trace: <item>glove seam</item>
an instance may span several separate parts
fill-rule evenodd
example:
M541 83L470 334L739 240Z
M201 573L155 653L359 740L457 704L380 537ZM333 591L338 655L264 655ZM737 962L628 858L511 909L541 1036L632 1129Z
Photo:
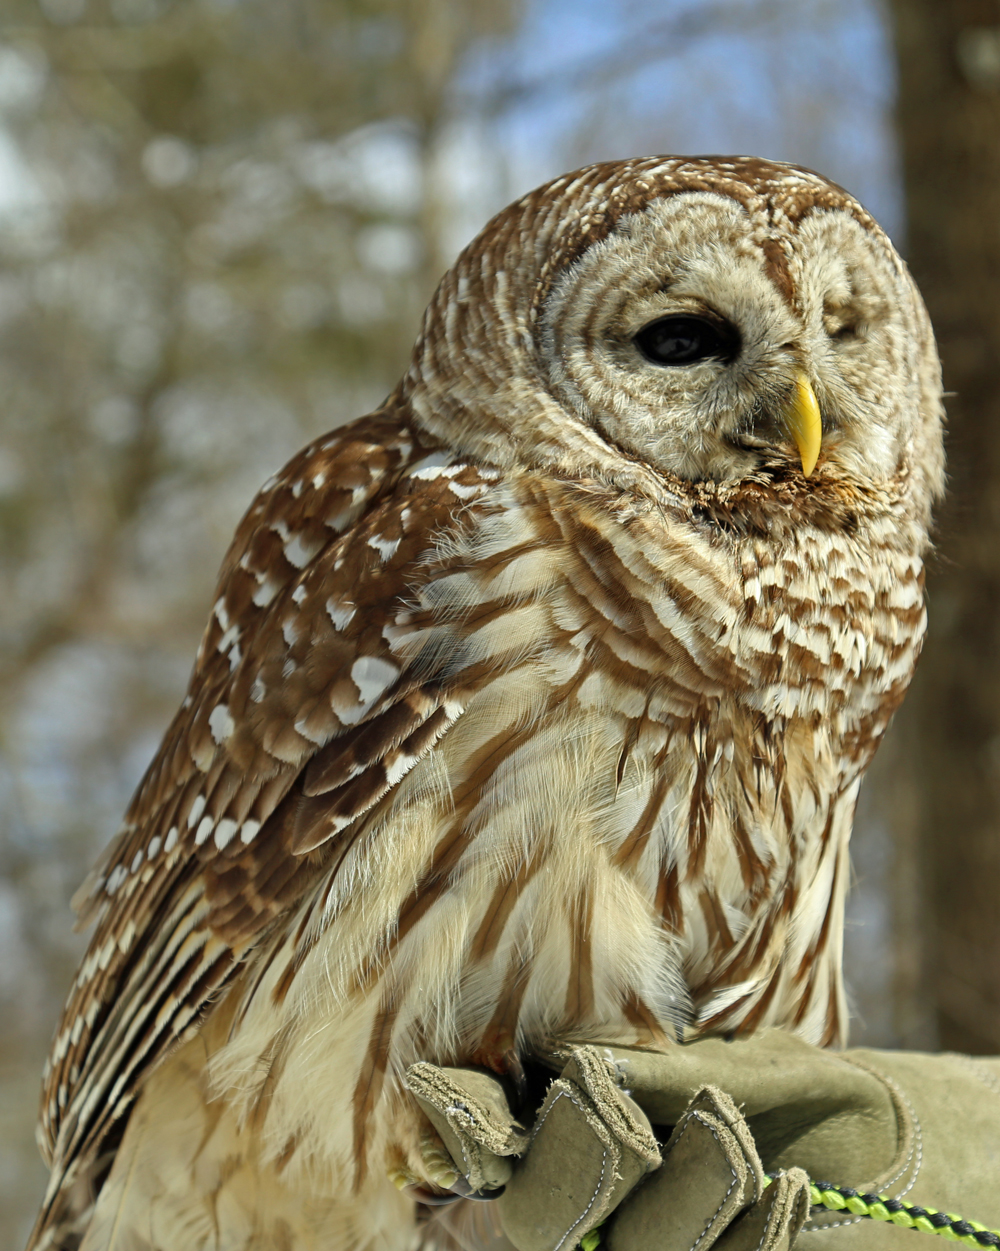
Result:
M844 1061L874 1076L883 1083L905 1108L911 1120L913 1132L910 1147L905 1157L891 1176L884 1180L875 1179L880 1190L884 1190L900 1181L906 1174L913 1162L913 1174L905 1188L896 1197L901 1198L909 1192L916 1182L922 1167L923 1152L922 1145L922 1126L918 1115L907 1094L895 1079L871 1065L857 1059L840 1056Z
M988 1087L994 1093L1000 1096L1000 1083L995 1076L975 1062L975 1060L971 1057L955 1053L946 1053L947 1057L958 1062L975 1076L980 1082Z
M464 1128L464 1134L457 1132L457 1126L452 1122L462 1155L465 1168L464 1174L467 1180L471 1175L473 1170L473 1163L470 1159L464 1137L471 1137L467 1127ZM447 1109L445 1115L450 1118L460 1114L465 1117L469 1125L475 1128L475 1119L466 1106L456 1103Z
M687 1132L693 1120L698 1120L713 1136L716 1140L730 1169L733 1180L719 1206L706 1223L702 1232L688 1250L694 1251L707 1235L728 1201L733 1190L739 1181L738 1174L726 1156L725 1149L715 1129L698 1111L691 1113L685 1125L675 1141L671 1150L675 1149Z
M905 1159L893 1175L886 1181L877 1183L879 1191L887 1190L905 1176L908 1169L913 1161L913 1171L907 1185L894 1197L902 1198L913 1188L921 1171L923 1159L922 1136L922 1126L916 1111L905 1092L894 1079L868 1065L846 1057L840 1057L847 1062L874 1075L896 1094L909 1113L913 1126L913 1140ZM829 1222L810 1222L803 1225L801 1232L806 1233L817 1232L859 1224L865 1217L858 1215L849 1220L840 1220Z
M566 1231L554 1247L552 1251L559 1251L570 1235L586 1218L596 1202L601 1192L606 1172L607 1148L602 1142L602 1159L601 1174L596 1188L588 1205ZM566 1097L587 1116L587 1108L568 1091L564 1089L558 1092L535 1127L533 1138L537 1135L548 1116L560 1098Z
M770 1231L771 1223L771 1217L770 1214L765 1221L762 1231L761 1238L754 1251L760 1251L764 1247L765 1241ZM777 1184L777 1179L776 1181L772 1184Z
M886 1189L902 1179L913 1160L913 1172L907 1185L895 1197L902 1198L913 1188L921 1171L923 1158L922 1139L922 1127L918 1114L903 1088L892 1078L885 1074L876 1074L895 1092L910 1114L913 1126L913 1141L906 1158L893 1176L888 1180L879 1184L880 1189Z

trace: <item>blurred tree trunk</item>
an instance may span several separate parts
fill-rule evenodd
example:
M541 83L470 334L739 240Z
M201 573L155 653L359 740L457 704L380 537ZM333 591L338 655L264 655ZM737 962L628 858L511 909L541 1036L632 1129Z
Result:
M938 554L929 583L930 633L909 712L909 763L920 799L918 820L925 875L924 975L915 990L934 1001L941 1047L974 1052L1000 1052L1000 526L1000 24L1000 6L991 0L893 0L900 76L898 115L907 194L909 263L927 301L940 343L949 408L949 500L939 516Z

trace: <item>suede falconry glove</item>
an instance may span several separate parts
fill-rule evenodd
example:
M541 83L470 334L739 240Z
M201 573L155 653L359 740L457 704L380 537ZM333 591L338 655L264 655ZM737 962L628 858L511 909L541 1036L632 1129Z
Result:
M1000 1060L859 1050L829 1053L777 1029L743 1040L706 1039L658 1053L629 1048L588 1046L570 1048L548 1063L564 1065L529 1124L515 1119L499 1079L485 1071L416 1064L408 1071L408 1084L430 1121L425 1157L427 1177L434 1185L484 1197L503 1188L497 1203L503 1232L520 1251L569 1251L600 1225L601 1244L613 1251L777 1251L811 1245L817 1233L822 1247L920 1251L909 1230L844 1211L809 1210L808 1179L899 1198L1000 1229Z

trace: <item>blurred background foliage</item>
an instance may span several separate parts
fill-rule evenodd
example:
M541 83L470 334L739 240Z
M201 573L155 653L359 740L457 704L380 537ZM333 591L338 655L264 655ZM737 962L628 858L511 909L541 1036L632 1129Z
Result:
M905 244L904 185L893 122L897 74L891 17L873 0L621 0L215 0L5 0L0 11L0 1116L0 1241L15 1248L26 1233L44 1177L31 1140L38 1079L48 1039L85 937L72 932L68 898L112 832L180 697L205 616L216 569L235 523L260 483L308 438L372 409L402 373L422 309L443 269L492 212L540 181L587 161L650 152L753 152L815 167L852 189ZM935 719L932 695L891 736L866 787L856 840L857 881L848 933L848 971L858 1012L855 1040L884 1045L935 1045L939 1021L927 984L927 920L921 902L920 718ZM972 72L990 75L990 46L984 46Z

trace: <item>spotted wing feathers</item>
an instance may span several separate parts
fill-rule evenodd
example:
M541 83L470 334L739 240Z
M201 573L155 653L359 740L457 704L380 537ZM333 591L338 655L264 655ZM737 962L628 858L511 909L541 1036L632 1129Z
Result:
M43 1149L53 1164L53 1196L72 1161L97 1148L127 1106L144 1074L199 1018L268 923L297 900L338 852L338 836L391 789L450 726L462 710L461 682L395 656L386 637L408 620L410 592L429 548L488 489L496 474L461 465L420 471L423 453L405 427L377 415L302 453L260 494L243 521L225 562L210 623L201 646L187 695L126 815L124 828L79 894L80 917L98 924L66 1006L46 1072L42 1112Z

